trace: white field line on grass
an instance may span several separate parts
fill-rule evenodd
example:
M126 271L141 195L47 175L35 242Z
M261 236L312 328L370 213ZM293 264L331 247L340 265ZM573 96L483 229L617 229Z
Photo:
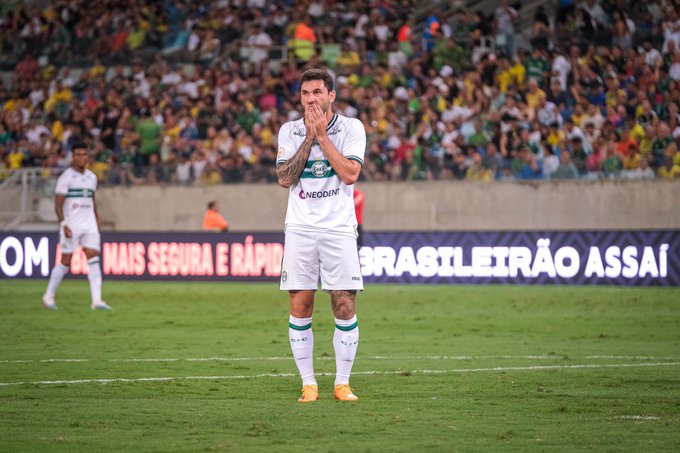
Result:
M262 361L286 361L291 360L293 356L274 356L272 357L219 357L185 358L127 358L97 359L75 358L26 359L6 360L0 360L0 363L30 363L34 362L43 363L98 362L198 362ZM375 356L360 357L363 360L445 360L458 361L481 360L511 360L515 359L530 360L565 360L565 355L511 355L489 356ZM680 360L680 357L628 356L606 355L593 355L580 358L576 357L568 357L572 359L579 359L644 360ZM314 360L335 360L335 357L319 357Z
M405 370L371 371L360 371L351 373L355 375L387 375L410 374L447 374L470 373L499 372L585 369L629 368L648 367L659 367L680 366L680 362L661 362L657 363L640 363L553 365L476 368L440 370L423 369ZM26 381L14 382L0 382L0 387L26 385L65 385L99 383L99 384L120 383L155 382L164 382L194 380L227 380L261 378L297 377L297 373L261 373L263 374L245 375L190 376L164 377L115 378L64 380ZM317 373L321 376L331 376L335 373Z
M621 359L630 360L628 359L637 360L677 360L679 357L670 357L648 356L633 356L611 355L592 355L584 357L587 359Z
M619 419L630 420L643 421L654 420L658 420L661 418L657 416L650 416L630 415L623 415L625 416L621 416L615 417Z

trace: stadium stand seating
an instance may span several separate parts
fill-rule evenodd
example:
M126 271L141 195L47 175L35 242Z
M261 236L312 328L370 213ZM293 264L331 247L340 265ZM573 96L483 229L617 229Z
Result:
M18 1L8 3L0 14L0 68L6 74L0 87L0 180L22 167L40 167L47 176L68 166L71 144L84 139L93 151L92 169L104 185L166 184L203 185L275 181L276 134L281 124L300 115L297 79L305 67L327 67L336 76L336 112L362 119L369 138L362 180L508 180L564 178L679 178L680 20L677 7L662 1L632 2L585 0L568 9L553 2L528 2L514 7L506 2L473 1L433 2L356 0L349 2L279 2L214 0L207 1L58 0L46 2Z

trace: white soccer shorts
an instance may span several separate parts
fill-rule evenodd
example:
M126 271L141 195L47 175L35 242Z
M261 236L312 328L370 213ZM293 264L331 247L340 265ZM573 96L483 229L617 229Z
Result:
M285 234L285 241L280 286L280 290L317 290L320 281L322 290L326 291L337 290L352 290L363 291L363 281L359 261L356 238L348 235L308 231L303 232L287 230Z
M66 238L62 227L59 231L60 239L60 249L62 254L73 254L79 245L84 249L86 248L98 251L101 251L101 238L99 232L90 230L80 231L71 228L72 234L71 238Z

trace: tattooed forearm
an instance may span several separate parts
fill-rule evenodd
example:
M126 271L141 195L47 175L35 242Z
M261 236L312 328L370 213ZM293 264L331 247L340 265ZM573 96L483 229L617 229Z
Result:
M283 187L287 188L297 183L309 157L313 143L313 139L307 137L300 146L295 154L292 158L276 167L276 173L279 185Z

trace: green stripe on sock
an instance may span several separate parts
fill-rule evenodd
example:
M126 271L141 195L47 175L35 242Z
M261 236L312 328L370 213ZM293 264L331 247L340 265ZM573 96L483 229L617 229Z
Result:
M294 325L296 324L289 323L289 327L295 330L302 331L310 329L312 326L312 324L310 323L306 325L302 326Z
M352 330L358 326L358 321L348 326L341 326L337 324L335 324L335 327L340 330L343 331L348 331Z

